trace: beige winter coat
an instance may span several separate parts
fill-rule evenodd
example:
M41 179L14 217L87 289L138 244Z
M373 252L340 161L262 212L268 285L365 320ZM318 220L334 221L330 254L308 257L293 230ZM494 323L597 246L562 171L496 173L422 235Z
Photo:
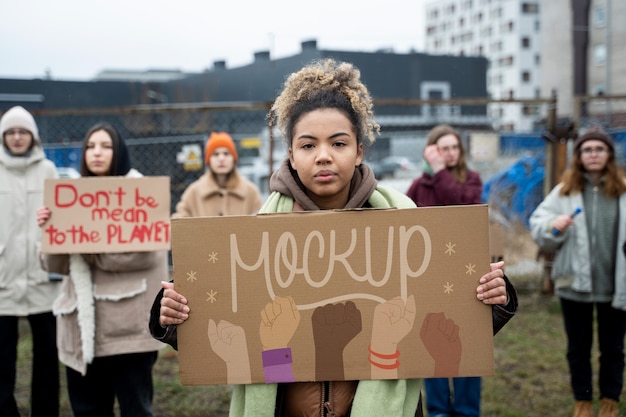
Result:
M208 171L187 187L176 207L176 211L171 217L184 217L212 216L233 215L246 215L255 213L262 206L262 200L258 188L250 181L235 171L234 175L229 182L226 188L221 188L214 179L209 171Z
M39 260L39 252L42 230L37 226L36 211L43 203L44 179L59 177L54 164L46 158L43 150L37 141L28 156L20 157L11 156L4 147L0 147L0 316L24 316L51 311L53 302L58 293L59 283L48 280L48 275L41 267Z

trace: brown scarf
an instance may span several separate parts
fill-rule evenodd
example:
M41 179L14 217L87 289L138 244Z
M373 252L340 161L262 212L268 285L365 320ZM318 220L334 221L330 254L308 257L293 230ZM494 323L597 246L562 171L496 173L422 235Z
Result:
M320 210L310 198L307 193L306 189L300 180L297 173L290 165L289 159L285 159L277 170L272 175L270 179L270 192L275 191L292 198L296 204L302 207L306 211ZM362 164L356 167L351 182L348 202L344 208L346 209L361 208L365 206L369 198L374 191L377 185L373 172L369 166Z

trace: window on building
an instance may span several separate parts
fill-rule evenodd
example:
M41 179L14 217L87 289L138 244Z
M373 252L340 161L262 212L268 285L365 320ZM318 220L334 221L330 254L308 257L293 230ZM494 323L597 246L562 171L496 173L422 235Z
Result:
M541 64L541 58L540 54L535 54L535 63L537 66Z
M531 75L530 71L522 71L521 76L522 82L527 83L531 81Z
M593 86L593 90L592 91L594 95L598 95L601 96L605 94L606 93L605 89L605 85L602 83L598 83Z
M459 27L463 27L465 22L464 20L465 19L461 17L459 20Z
M539 32L541 27L540 20L536 20L535 23L535 32Z
M607 53L606 46L605 44L599 44L594 47L594 61L596 65L604 65L606 62L606 57Z
M538 106L534 105L525 104L522 108L522 114L525 116L534 116L539 114L539 111Z
M537 14L539 11L539 5L535 3L523 2L521 6L522 13L531 14Z
M600 5L594 7L593 14L593 21L595 26L598 27L602 27L606 26L607 23L606 18L606 10L604 6Z
M540 98L541 96L541 90L540 88L536 88L535 91L535 98Z
M531 42L529 37L522 37L521 42L522 48L524 49L528 49L530 46L530 42Z
M507 28L508 32L513 32L514 28L514 23L513 21L509 21L507 25Z

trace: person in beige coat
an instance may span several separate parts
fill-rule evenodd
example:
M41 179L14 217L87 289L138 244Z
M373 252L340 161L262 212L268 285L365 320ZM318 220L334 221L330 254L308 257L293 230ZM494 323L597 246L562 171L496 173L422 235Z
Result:
M47 159L42 148L37 126L32 115L24 107L16 106L5 112L0 120L2 143L0 151L0 249L0 333L2 337L0 344L0 416L20 416L14 395L16 376L17 346L19 338L18 325L20 316L28 320L33 338L33 358L31 384L31 416L59 416L59 366L56 347L56 325L52 310L52 304L58 293L59 283L49 280L48 274L41 268L38 255L41 233L35 221L36 210L43 202L43 192L45 179L58 177L54 163Z
M239 174L236 165L238 156L235 144L230 135L225 132L212 132L208 138L205 149L206 172L198 179L189 185L181 197L171 218L184 217L242 215L252 214L258 211L262 204L262 200L259 190L250 180Z
M162 344L153 339L148 328L150 309L155 293L159 291L160 282L169 278L167 251L55 255L47 255L47 267L65 275L60 294L54 304L54 312L57 317L59 358L66 366L67 386L74 417L113 416L115 398L119 405L121 417L152 417L153 384L152 371ZM84 140L81 167L81 176L112 176L141 177L140 173L132 168L126 145L115 128L106 122L91 127ZM53 213L45 206L37 211L39 225L43 226Z

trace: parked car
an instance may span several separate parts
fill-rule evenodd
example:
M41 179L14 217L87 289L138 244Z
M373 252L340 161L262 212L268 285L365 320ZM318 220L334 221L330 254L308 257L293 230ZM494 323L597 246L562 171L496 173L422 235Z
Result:
M415 164L406 157L398 156L389 156L377 161L366 161L366 164L370 166L374 172L375 178L378 179L393 178L404 172L404 173L408 174L416 170Z
M240 174L246 177L258 187L264 200L269 193L269 166L259 157L243 157L238 160L238 170Z
M71 167L57 167L57 171L59 175L60 178L80 178L80 174L75 168Z

